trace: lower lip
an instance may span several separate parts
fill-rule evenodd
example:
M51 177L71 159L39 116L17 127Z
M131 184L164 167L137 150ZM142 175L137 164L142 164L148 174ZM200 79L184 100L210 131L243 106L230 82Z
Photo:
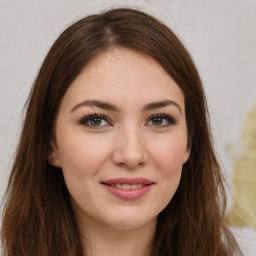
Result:
M108 190L109 192L122 199L130 200L134 200L139 198L143 196L144 195L149 192L153 184L147 185L141 188L132 190L125 190L115 187L113 187L103 184Z

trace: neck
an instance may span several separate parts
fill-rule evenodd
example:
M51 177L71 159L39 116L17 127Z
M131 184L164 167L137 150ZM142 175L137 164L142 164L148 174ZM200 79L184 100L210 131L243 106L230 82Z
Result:
M84 255L87 256L128 256L132 255L137 256L149 256L151 250L155 232L156 226L156 219L148 223L141 227L134 229L124 229L126 230L112 228L106 225L103 225L95 220L88 220L86 217L86 220L78 220L79 227L81 235L81 239L84 250Z

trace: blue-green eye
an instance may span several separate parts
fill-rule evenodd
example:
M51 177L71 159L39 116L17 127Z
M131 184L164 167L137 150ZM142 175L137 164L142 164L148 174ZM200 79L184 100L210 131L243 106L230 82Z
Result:
M149 125L155 126L158 127L165 127L167 126L176 124L176 122L173 117L169 116L171 115L163 114L157 114L152 116L151 116L148 122L146 123Z
M79 123L88 127L95 128L104 127L102 126L107 126L109 125L109 121L108 120L104 115L94 114L93 115L89 115L83 118L79 121Z

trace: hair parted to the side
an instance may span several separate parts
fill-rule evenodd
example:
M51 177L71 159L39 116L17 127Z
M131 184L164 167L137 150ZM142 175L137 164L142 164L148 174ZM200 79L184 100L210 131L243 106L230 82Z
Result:
M190 158L184 166L180 184L176 193L170 203L159 215L155 239L152 248L152 256L180 256L184 255L197 256L213 256L240 255L240 251L232 235L223 222L223 218L225 207L225 197L222 174L214 153L208 121L208 112L204 93L198 73L189 54L173 32L166 26L154 18L142 12L131 9L121 8L107 11L98 15L92 15L78 21L66 29L55 42L46 57L34 83L26 105L26 114L13 168L9 180L6 196L1 233L3 256L74 256L83 255L77 224L73 215L68 192L63 177L61 169L51 166L47 161L50 148L50 141L54 139L54 126L60 103L67 89L87 64L102 53L116 47L128 48L155 59L176 82L184 93L185 101L186 118L188 129L188 142L191 152Z

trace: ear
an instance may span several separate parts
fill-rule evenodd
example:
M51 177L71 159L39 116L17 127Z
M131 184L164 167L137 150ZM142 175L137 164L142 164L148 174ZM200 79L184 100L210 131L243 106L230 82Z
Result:
M183 164L185 164L188 160L190 156L190 151L191 153L190 148L191 147L187 147L186 151L183 158Z
M59 159L59 154L56 143L55 144L52 140L50 143L50 147L49 152L47 159L49 164L55 167L60 168L61 166L60 157Z

